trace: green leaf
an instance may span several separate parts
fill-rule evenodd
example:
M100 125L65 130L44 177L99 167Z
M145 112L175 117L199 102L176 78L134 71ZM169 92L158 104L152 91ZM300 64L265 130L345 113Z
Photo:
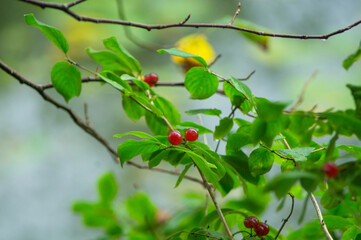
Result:
M208 162L201 156L188 149L175 147L174 149L176 149L180 151L183 151L190 157L200 170L205 176L208 181L213 184L216 185L219 179L218 175L210 169L212 168L216 168L216 166L215 165Z
M118 154L120 161L122 165L127 161L131 160L131 159L140 154L145 153L153 152L159 149L159 143L150 140L146 140L138 141L131 139L129 139L123 143L118 146Z
M143 225L147 225L148 227L152 227L148 225L155 225L156 221L155 216L156 218L156 209L146 194L142 193L138 193L126 201L126 206L129 214L132 219L136 220L139 224Z
M138 87L142 90L144 91L145 90L149 90L150 88L148 84L143 81L142 81L135 77L131 76L127 74L122 74L120 78L125 81L131 81Z
M252 175L256 177L264 174L270 171L273 165L274 159L274 154L270 152L264 148L260 148L253 150L249 157L249 168L251 172Z
M233 119L227 117L222 119L221 118L219 125L215 127L214 136L214 140L219 140L224 138L231 130L233 126Z
M184 83L186 88L189 92L190 93L192 98L195 99L205 99L210 97L217 92L219 81L217 77L209 72L207 71L209 70L202 68L204 67L192 67L186 74L185 81Z
M237 91L244 95L244 96L251 104L252 107L254 104L254 99L251 91L248 87L248 86L236 79L232 77L230 77L229 82Z
M319 114L320 117L327 118L329 122L334 129L339 130L339 133L343 135L349 136L353 134L357 136L360 141L361 137L361 120L357 119L351 112L343 112L339 111L337 112L327 113L323 113Z
M193 115L202 114L207 115L220 116L222 113L222 111L218 109L214 109L216 108L212 109L194 109L186 111L184 112L187 113L189 115Z
M64 98L67 103L71 98L75 96L79 96L81 91L81 74L79 70L74 66L67 62L61 61L62 62L57 62L53 67L51 71L51 80L56 91L61 94Z
M242 132L244 133L239 133L231 134L228 136L226 148L226 153L229 154L233 152L237 152L238 151L243 147L247 145L252 143L251 137L250 137L249 133L246 133Z
M197 130L199 135L207 133L213 133L213 131L200 125L193 122L183 122L179 124L175 127L180 131L184 131L189 128L193 128Z
M129 92L133 92L133 90L131 86L125 81L118 76L111 72L104 72L101 74L97 74L99 75L97 76L102 75L103 78L102 79L106 82L110 84L117 89L121 90L124 89ZM106 78L105 80L104 78L105 76ZM120 85L121 87L117 86Z
M127 63L116 54L112 52L108 51L97 51L87 47L86 51L91 58L95 61L103 66L102 71L102 72L109 71L114 73L120 76L120 75L124 74L128 74L133 75L132 70L128 68Z
M159 140L149 134L145 133L146 132L134 131L129 131L131 132L127 132L122 134L115 134L114 137L121 138L125 136L131 135L144 139L151 139L156 141L160 141Z
M233 168L237 174L238 173L242 178L251 183L257 185L260 179L259 176L255 177L250 173L249 165L248 156L241 151L236 152L231 155L222 156L222 157L229 166L233 167Z
M361 118L361 86L357 86L349 84L345 85L349 88L352 94L355 104L356 108L355 111L358 118Z
M205 67L207 67L208 66L205 60L200 56L191 54L180 50L175 48L170 48L172 49L161 49L157 50L158 52L158 53L162 54L167 53L174 56L182 57L186 58L190 57L196 60L200 63Z
M345 151L349 153L354 157L358 159L361 159L361 147L353 145L341 145L337 147L337 149Z
M98 188L101 202L108 204L114 199L117 193L117 184L115 179L112 173L107 173L100 178L98 182Z
M242 93L236 89L236 88L232 86L232 84L228 82L224 82L223 85L223 90L225 94L230 100L232 105L235 106L240 106L246 99L246 98L243 93Z
M352 226L350 227L344 232L342 236L342 240L349 240L354 239L356 240L356 238L360 233L361 235L361 230L356 227L358 226Z
M177 188L182 181L185 175L191 167L193 164L189 164L185 166L185 167L179 176L177 181L174 187L175 188Z
M250 33L243 31L237 31L245 37L252 42L256 44L265 50L269 49L268 48L269 40L270 38L266 36L262 36ZM241 27L247 29L253 30L261 32L265 32L265 31L264 27L259 26L253 23L243 19L239 19L241 20L236 20L233 24L236 26Z
M322 207L326 209L330 209L334 208L338 205L340 204L340 200L335 194L330 191L326 191L322 196L321 199L321 203Z
M343 67L347 70L352 66L354 62L355 62L360 58L361 54L361 41L359 47L356 52L352 54L344 60L343 65Z
M166 159L168 155L169 151L170 150L166 150L160 149L162 150L158 150L152 153L149 159L148 165L150 169L159 165L161 161Z
M157 96L154 101L154 105L160 110L167 119L172 126L174 127L178 124L179 124L181 120L181 116L177 109L166 99L160 96Z
M134 121L138 121L141 117L145 115L147 110L145 109L131 98L127 96L124 94L122 94L122 105L124 110L128 117Z
M307 159L306 157L311 154L311 152L315 149L312 147L303 147L305 148L300 148L286 149L282 149L278 150L282 155L289 156L293 157L296 161L306 161Z
M256 103L258 116L264 121L269 121L274 119L282 115L283 110L287 105L286 103L272 102L264 98L262 98L256 97L255 100Z
M354 219L350 218L346 218L338 216L330 215L326 215L328 216L324 216L324 221L328 229L331 230L340 229L353 226L355 225Z
M25 14L25 20L28 25L36 27L40 29L41 31L52 43L66 54L67 54L68 50L68 45L67 41L61 31L53 27L47 25L39 21L35 18L33 14Z
M150 112L146 111L145 116L146 123L148 127L154 135L167 135L170 131L169 127L168 126L164 121L163 119Z
M104 46L108 49L113 51L117 53L117 54L125 65L126 65L128 69L138 74L140 74L142 71L141 67L139 63L125 48L120 45L119 44L114 36L103 40Z
M288 172L280 174L275 177L269 182L266 185L264 189L266 191L274 191L278 199L282 198L285 194L286 195L297 180L302 178L314 180L318 180L317 176L312 174L308 172L300 171L290 171L292 172Z
M305 112L297 111L292 114L296 114L293 116L289 116L290 120L289 130L293 133L298 135L299 136L303 136L315 122L315 118L311 117L304 116L300 116ZM301 115L296 115L298 114L300 114Z

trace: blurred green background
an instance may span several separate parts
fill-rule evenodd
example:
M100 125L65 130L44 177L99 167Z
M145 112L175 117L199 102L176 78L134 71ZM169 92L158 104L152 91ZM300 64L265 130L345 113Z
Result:
M79 199L96 198L95 184L98 177L110 168L117 176L120 187L120 199L130 196L140 189L149 193L157 206L171 212L181 207L180 197L182 193L201 189L185 181L178 189L173 189L177 177L126 167L122 169L114 163L105 149L88 135L78 128L66 114L47 103L33 90L20 84L13 78L0 71L0 225L1 239L13 240L18 239L89 239L97 236L97 232L88 231L81 223L80 218L71 212L71 203ZM335 36L326 41L314 40L270 39L268 52L263 50L236 32L230 30L181 28L150 32L140 29L131 29L139 41L170 47L180 38L190 33L201 32L207 35L217 53L223 55L213 67L214 71L224 76L246 77L253 69L257 71L247 83L256 96L295 103L305 81L318 69L319 73L307 90L301 109L310 110L316 103L319 111L334 107L338 109L353 108L353 101L345 83L359 84L361 73L360 63L356 63L347 71L342 68L342 61L357 49L361 36L361 28L357 27L340 35ZM182 71L170 61L169 56L141 48L127 39L121 26L80 23L61 12L49 9L44 10L19 1L0 0L0 59L35 83L46 83L50 81L50 71L53 64L63 59L62 53L49 42L38 29L25 25L23 14L32 13L41 21L60 29L68 40L70 46L69 55L75 60L95 70L96 66L85 53L85 48L103 49L101 40L114 35L142 64L144 73L156 72L162 81L183 81L184 77ZM238 18L248 20L277 33L312 34L324 34L344 27L361 19L361 2L336 0L244 0ZM166 23L181 22L190 12L191 16L190 22L228 23L237 7L238 1L204 0L185 0L181 1L167 0L124 0L124 10L129 20L145 23ZM94 84L84 84L81 96L70 101L69 105L82 116L84 100L88 102L91 123L115 147L120 143L120 139L113 139L113 134L136 130L147 130L143 119L136 123L128 119L121 107L121 97L112 87ZM222 109L225 116L230 110L230 104L226 98L218 95L204 101L190 100L189 95L183 88L169 88L159 87L154 90L168 99L183 113L187 109L214 107ZM118 19L116 0L89 0L72 9L81 14L96 17ZM277 214L271 207L261 219L267 219L271 225L278 226L289 210L287 206ZM213 129L218 120L213 117L203 117L205 126ZM299 215L302 202L297 200L294 216ZM53 97L64 103L63 99L53 90L49 90ZM182 116L182 120L197 121L196 117ZM306 218L315 218L310 206ZM241 194L240 190L229 197L238 198ZM297 223L291 223L287 227L298 228ZM208 141L212 143L212 135L207 135Z

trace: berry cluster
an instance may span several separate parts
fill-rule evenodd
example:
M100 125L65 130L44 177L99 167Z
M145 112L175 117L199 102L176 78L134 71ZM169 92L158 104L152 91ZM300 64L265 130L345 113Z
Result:
M183 138L181 132L177 130L174 130L170 132L168 136L168 141L173 145L179 145L181 142L182 144ZM185 132L185 139L188 141L196 141L198 138L198 133L196 129L192 128L188 128Z
M256 217L252 216L248 217L244 220L244 226L247 228L253 228L257 236L260 237L267 235L269 232L269 226L265 223L259 222L259 221Z

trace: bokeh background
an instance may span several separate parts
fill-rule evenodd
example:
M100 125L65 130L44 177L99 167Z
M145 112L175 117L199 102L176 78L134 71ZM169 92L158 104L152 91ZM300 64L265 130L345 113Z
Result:
M0 238L9 240L74 239L90 239L99 235L97 231L90 231L83 226L79 217L71 211L71 204L78 199L96 199L95 181L105 172L110 170L116 175L120 188L119 200L124 199L140 190L149 194L157 206L170 212L181 207L180 197L186 192L201 191L200 187L185 181L177 190L173 188L177 178L150 171L135 169L129 166L122 168L114 163L105 149L88 135L78 128L66 114L47 103L33 90L20 84L0 70ZM301 109L311 109L316 103L320 111L333 107L340 109L353 108L353 102L345 83L360 84L361 64L357 63L347 71L342 66L342 61L357 49L361 36L361 28L358 27L325 41L314 40L270 39L268 52L263 50L234 31L228 30L181 28L150 32L139 29L131 29L138 41L170 47L180 38L191 33L202 32L206 35L218 54L223 54L212 69L223 76L246 77L252 70L257 71L247 83L255 95L281 101L295 102L306 80L318 69L319 73L307 90ZM144 73L155 72L160 76L160 81L182 81L184 76L180 68L171 63L169 56L138 47L126 38L122 27L79 22L56 10L43 10L19 1L0 0L0 59L37 84L50 82L50 69L55 62L63 59L62 53L49 42L38 29L25 25L23 14L34 13L39 20L60 29L68 40L70 47L69 56L92 69L97 67L85 53L85 48L103 49L101 40L114 35L142 63ZM325 34L348 25L361 19L361 1L325 0L243 0L239 18L245 19L278 33L311 34ZM169 23L182 21L188 14L192 15L190 22L201 22L228 23L237 7L238 1L204 0L171 1L167 0L123 0L124 10L129 20L145 23ZM147 131L144 120L134 122L128 119L121 106L121 97L112 87L95 84L84 84L81 96L70 101L69 105L82 116L84 100L88 103L91 123L115 147L120 143L120 139L113 139L113 134L136 130ZM222 109L225 116L230 112L230 104L225 97L217 95L203 101L189 99L189 94L182 88L158 88L154 89L168 99L183 113L187 109L214 107ZM72 10L89 16L118 19L116 0L88 0ZM273 206L260 218L265 219L277 227L289 210L287 205L281 212L276 213ZM217 123L217 118L203 117L206 127L213 128ZM293 217L287 229L298 229L297 217ZM297 200L294 216L299 215L302 202ZM311 205L305 218L316 218ZM53 90L49 90L56 100L65 101ZM197 121L197 119L183 114L182 120ZM236 192L228 198L239 198L242 191ZM208 140L213 148L212 136L208 134ZM343 139L350 143L356 139Z

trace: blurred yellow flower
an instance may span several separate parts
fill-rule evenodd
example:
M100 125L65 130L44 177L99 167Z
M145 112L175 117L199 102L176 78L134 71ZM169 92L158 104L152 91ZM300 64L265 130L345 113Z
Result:
M185 52L201 56L209 64L215 57L215 53L212 45L208 42L207 37L203 34L192 34L182 38L176 42L175 47L176 48ZM181 65L184 69L186 71L193 67L202 65L197 61L192 58L187 58L172 56L172 61L177 64Z

